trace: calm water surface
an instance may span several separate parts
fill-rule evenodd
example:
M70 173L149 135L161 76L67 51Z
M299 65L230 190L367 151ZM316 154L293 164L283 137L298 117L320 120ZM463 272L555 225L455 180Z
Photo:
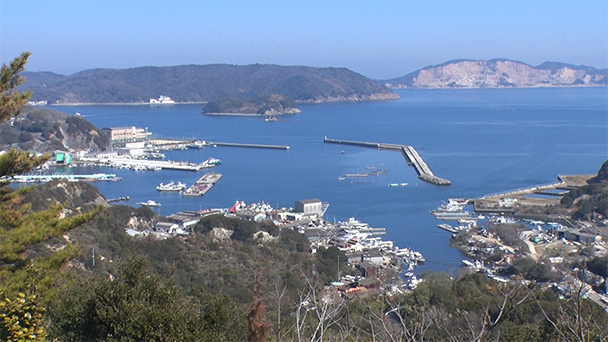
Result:
M256 118L208 116L200 115L203 105L133 106L53 106L58 110L73 114L79 112L97 127L120 126L148 127L149 131L163 137L193 138L210 141L289 145L289 151L222 147L166 152L168 159L201 162L210 157L220 158L224 163L215 169L225 176L204 198L184 198L175 193L158 193L155 188L160 182L179 181L191 184L203 174L183 171L139 171L92 168L68 169L74 173L108 172L123 176L122 182L95 184L107 198L130 196L132 203L152 199L162 203L160 214L167 215L183 210L231 206L237 200L252 202L265 201L273 205L289 207L298 199L317 198L331 203L326 215L327 220L345 220L353 216L373 226L387 228L386 237L401 247L411 247L423 253L428 262L416 271L428 270L453 272L461 266L462 254L449 246L449 233L436 228L437 221L428 213L450 197L477 197L492 193L555 181L557 174L594 174L608 157L608 88L552 88L545 89L406 90L398 90L401 100L382 102L299 105L302 113L269 123ZM447 187L437 187L419 181L413 168L409 167L399 152L323 143L324 136L339 139L413 145L437 176L450 179L454 185ZM366 172L372 166L390 170L386 175L351 181L338 181L338 177L346 173ZM404 187L388 187L389 183L410 183Z

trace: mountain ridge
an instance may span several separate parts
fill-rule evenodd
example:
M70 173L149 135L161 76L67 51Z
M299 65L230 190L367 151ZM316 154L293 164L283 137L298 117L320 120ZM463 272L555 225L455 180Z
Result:
M24 72L25 82L20 88L33 90L32 101L47 101L52 104L95 103L149 103L150 98L157 98L161 95L169 96L177 102L210 102L224 97L245 98L253 98L273 94L280 94L292 98L299 103L312 103L346 101L396 100L399 96L386 87L364 76L345 68L322 68L302 66L282 66L270 64L233 65L225 64L190 65L159 67L150 66L126 69L89 69L67 76L48 73L46 78L37 73Z

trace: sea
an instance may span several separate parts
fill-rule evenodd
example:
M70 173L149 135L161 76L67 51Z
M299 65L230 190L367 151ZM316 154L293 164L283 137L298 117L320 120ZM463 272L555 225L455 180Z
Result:
M374 227L386 227L385 240L392 240L398 247L409 247L424 254L427 262L415 272L429 270L454 274L461 266L464 255L449 246L450 233L437 228L438 222L429 212L451 198L475 198L489 194L554 182L558 175L595 174L608 156L608 87L582 88L491 89L409 89L395 90L402 98L393 101L319 104L299 104L302 113L281 117L274 123L255 117L202 115L203 104L147 105L105 105L51 106L56 110L72 114L78 113L98 127L131 126L146 128L157 137L194 139L216 142L287 145L290 150L281 150L229 147L212 147L164 152L169 160L201 162L211 157L223 160L214 170L224 176L204 197L183 197L177 193L158 192L155 186L172 181L192 184L207 171L138 171L100 167L65 168L57 171L77 174L102 172L118 174L123 180L118 182L94 183L107 198L130 197L126 205L136 206L136 202L154 200L162 204L155 212L166 216L180 211L231 207L237 200L249 203L263 201L275 207L292 207L297 200L317 198L331 203L324 218L329 221L343 221L353 217ZM420 181L414 169L407 164L400 152L355 146L324 143L324 138L411 145L416 149L436 176L451 180L452 186L436 186ZM343 174L369 172L375 169L390 170L384 175L338 180ZM408 183L394 188L391 183Z

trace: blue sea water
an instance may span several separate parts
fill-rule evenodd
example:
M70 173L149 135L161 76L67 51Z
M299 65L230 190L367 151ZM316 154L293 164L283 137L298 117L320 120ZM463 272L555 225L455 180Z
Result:
M553 182L559 174L594 174L608 157L608 88L541 88L533 89L404 90L396 90L402 98L396 101L299 105L302 113L271 122L249 117L206 116L201 114L203 105L135 106L52 106L57 110L72 114L79 112L97 127L120 126L148 127L149 131L163 137L192 138L209 141L288 145L290 150L272 150L228 147L207 147L202 149L166 152L168 159L201 162L210 157L220 158L223 162L216 170L225 176L205 197L182 197L176 193L158 193L155 188L160 182L179 181L191 184L205 172L167 171L138 171L97 168L71 168L66 172L81 173L104 172L119 174L124 179L120 182L95 183L107 198L130 196L130 204L151 199L161 202L160 214L167 215L180 211L204 208L229 207L237 200L252 202L264 201L273 205L292 207L295 200L315 198L331 203L325 217L329 220L345 220L352 216L375 227L386 227L386 238L395 241L399 247L411 247L424 254L427 261L422 270L454 272L461 266L461 252L449 247L449 233L436 228L438 222L428 213L450 197L477 197L496 192ZM419 181L413 168L409 167L399 152L323 143L324 136L336 139L405 144L414 146L436 175L453 181L450 187L438 187ZM390 170L386 175L338 182L338 177L346 173L366 172L371 166ZM407 183L406 187L391 187L388 183Z

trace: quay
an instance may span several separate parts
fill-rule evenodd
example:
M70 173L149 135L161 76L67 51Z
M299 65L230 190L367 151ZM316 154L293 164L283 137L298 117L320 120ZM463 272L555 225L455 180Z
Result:
M209 145L215 146L234 147L258 148L271 149L279 149L288 150L291 148L288 146L274 145L256 144L238 143L216 142L209 142Z
M127 167L138 167L148 169L167 169L191 171L198 171L204 168L209 168L215 166L210 164L202 163L198 164L194 163L169 161L136 159L118 158L82 158L81 160L85 162L92 162L113 165L119 165Z
M197 196L203 196L222 178L222 174L218 173L208 173L204 175L185 191L181 195L188 197Z
M57 179L64 179L71 182L86 181L118 181L122 179L121 177L118 177L114 174L106 174L100 173L98 174L81 175L67 174L39 175L17 175L12 177L12 181L17 182L23 183L36 182L48 182Z
M375 148L380 149L385 149L400 150L408 164L414 167L418 175L418 178L426 182L437 185L451 185L450 181L446 179L440 178L434 175L426 163L412 146L406 145L379 143L355 141L331 139L325 137L323 142L328 143L343 144Z

